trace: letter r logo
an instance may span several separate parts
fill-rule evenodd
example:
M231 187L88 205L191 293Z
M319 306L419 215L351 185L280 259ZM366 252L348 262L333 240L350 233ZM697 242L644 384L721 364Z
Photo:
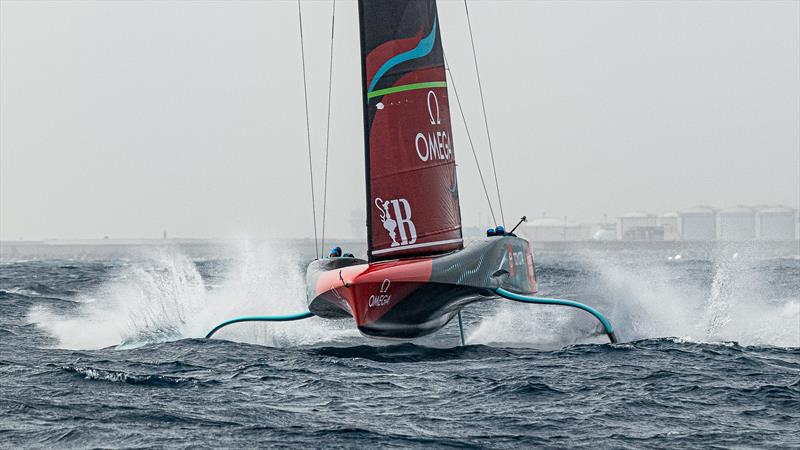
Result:
M401 245L412 244L416 242L417 234L414 224L411 219L411 208L409 202L405 199L396 199L391 201L395 214L401 238Z

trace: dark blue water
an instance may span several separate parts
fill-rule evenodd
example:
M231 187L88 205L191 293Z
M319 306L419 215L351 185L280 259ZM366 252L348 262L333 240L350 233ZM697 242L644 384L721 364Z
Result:
M303 308L303 268L308 250L300 243L234 245L210 244L158 246L3 246L0 263L0 447L247 447L273 445L344 447L368 446L421 447L786 447L800 446L800 261L796 244L685 247L678 244L628 246L616 244L540 248L536 255L541 294L588 300L609 315L625 343L611 345L595 334L596 323L578 311L498 302L472 306L466 312L468 346L459 347L455 323L431 337L410 343L389 343L361 338L347 321L331 323L317 319L291 324L247 324L220 332L218 340L198 339L217 321L240 314L293 312Z

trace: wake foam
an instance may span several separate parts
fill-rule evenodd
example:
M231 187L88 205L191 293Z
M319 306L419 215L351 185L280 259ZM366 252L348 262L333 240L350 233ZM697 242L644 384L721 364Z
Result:
M163 248L142 255L97 290L76 297L80 304L75 313L66 317L49 308L40 306L30 310L29 320L59 340L59 347L73 349L97 349L111 346L132 347L187 338L204 337L209 330L222 321L244 315L277 315L305 311L305 282L300 255L265 244L258 246L245 242L236 249L232 266L226 269L218 283L207 283L192 260L175 247ZM312 318L300 322L282 323L249 323L233 325L218 332L214 337L273 346L304 345L358 334L349 323L341 323Z
M620 339L626 341L655 338L676 337L684 341L713 343L724 342L737 342L742 345L800 347L800 282L796 280L780 280L781 277L794 277L793 273L780 273L764 265L763 260L748 256L746 252L723 248L711 255L709 260L702 261L671 258L663 262L625 262L588 252L581 255L580 264L587 266L589 275L585 280L577 280L578 287L570 286L570 297L596 307L608 317ZM577 342L608 342L604 335L592 337L594 319L584 312L569 308L525 305L508 302L499 305L495 312L480 322L477 328L468 333L467 339L470 344L530 345L542 348L557 348ZM543 291L542 296L562 294Z
M768 265L744 251L720 250L706 258L654 258L650 255L638 255L638 261L607 253L585 252L576 259L553 255L554 264L540 271L541 295L572 298L594 306L609 318L622 341L669 337L695 342L737 342L743 345L765 345L800 348L800 290L794 269L783 271L775 269L775 259ZM186 338L200 338L221 321L244 315L279 315L306 311L303 258L290 248L241 242L224 268L212 267L209 274L198 271L210 262L219 266L219 260L194 262L177 248L168 247L137 257L97 290L77 295L78 309L68 315L45 305L30 310L29 319L59 341L59 346L72 349L94 349L114 346L131 347ZM469 314L487 309L478 323L466 326L467 344L478 344L554 348L577 343L607 343L595 319L588 314L571 308L523 304L499 300L491 310L483 303L470 308ZM364 343L351 320L332 321L314 318L285 323L242 323L221 329L215 338L280 347L326 343Z

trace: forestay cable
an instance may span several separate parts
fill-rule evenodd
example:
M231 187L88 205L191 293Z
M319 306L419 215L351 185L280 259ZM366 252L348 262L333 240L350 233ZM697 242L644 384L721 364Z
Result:
M316 257L319 259L319 245L317 231L314 185L313 167L311 147L310 136L310 128L308 100L304 49L303 29L302 16L302 10L300 0L297 1L298 9L300 36L301 50L302 68L304 95L306 125L307 143L308 156L310 180L312 208Z
M489 128L481 80L478 65L473 35L467 2L467 0L464 0L464 3L469 31L474 63L476 72L484 120L491 160L497 194L502 224L505 225L505 222L501 196L493 151L492 143Z
M453 88L454 95L464 124L466 133L470 147L476 163L476 165L480 179L486 198L489 209L495 226L498 225L492 206L491 200L484 179L480 165L466 120L457 90L454 78L447 61L446 55L444 55L445 68L450 77Z
M332 0L332 7L331 34L329 74L328 98L326 132L323 192L323 205L322 224L320 254L324 256L325 246L326 214L327 206L328 167L329 147L331 108L332 86L332 74L333 68L334 46L335 16L336 0Z

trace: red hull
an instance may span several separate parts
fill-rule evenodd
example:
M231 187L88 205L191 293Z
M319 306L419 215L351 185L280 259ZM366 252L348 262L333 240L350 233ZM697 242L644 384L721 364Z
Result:
M394 338L412 338L431 333L441 328L463 307L472 302L497 298L493 290L499 287L522 294L533 294L536 290L533 261L528 242L517 237L497 237L480 241L461 251L436 257L371 263L352 258L334 258L315 261L308 268L309 310L319 316L329 318L353 317L360 331L368 336Z

